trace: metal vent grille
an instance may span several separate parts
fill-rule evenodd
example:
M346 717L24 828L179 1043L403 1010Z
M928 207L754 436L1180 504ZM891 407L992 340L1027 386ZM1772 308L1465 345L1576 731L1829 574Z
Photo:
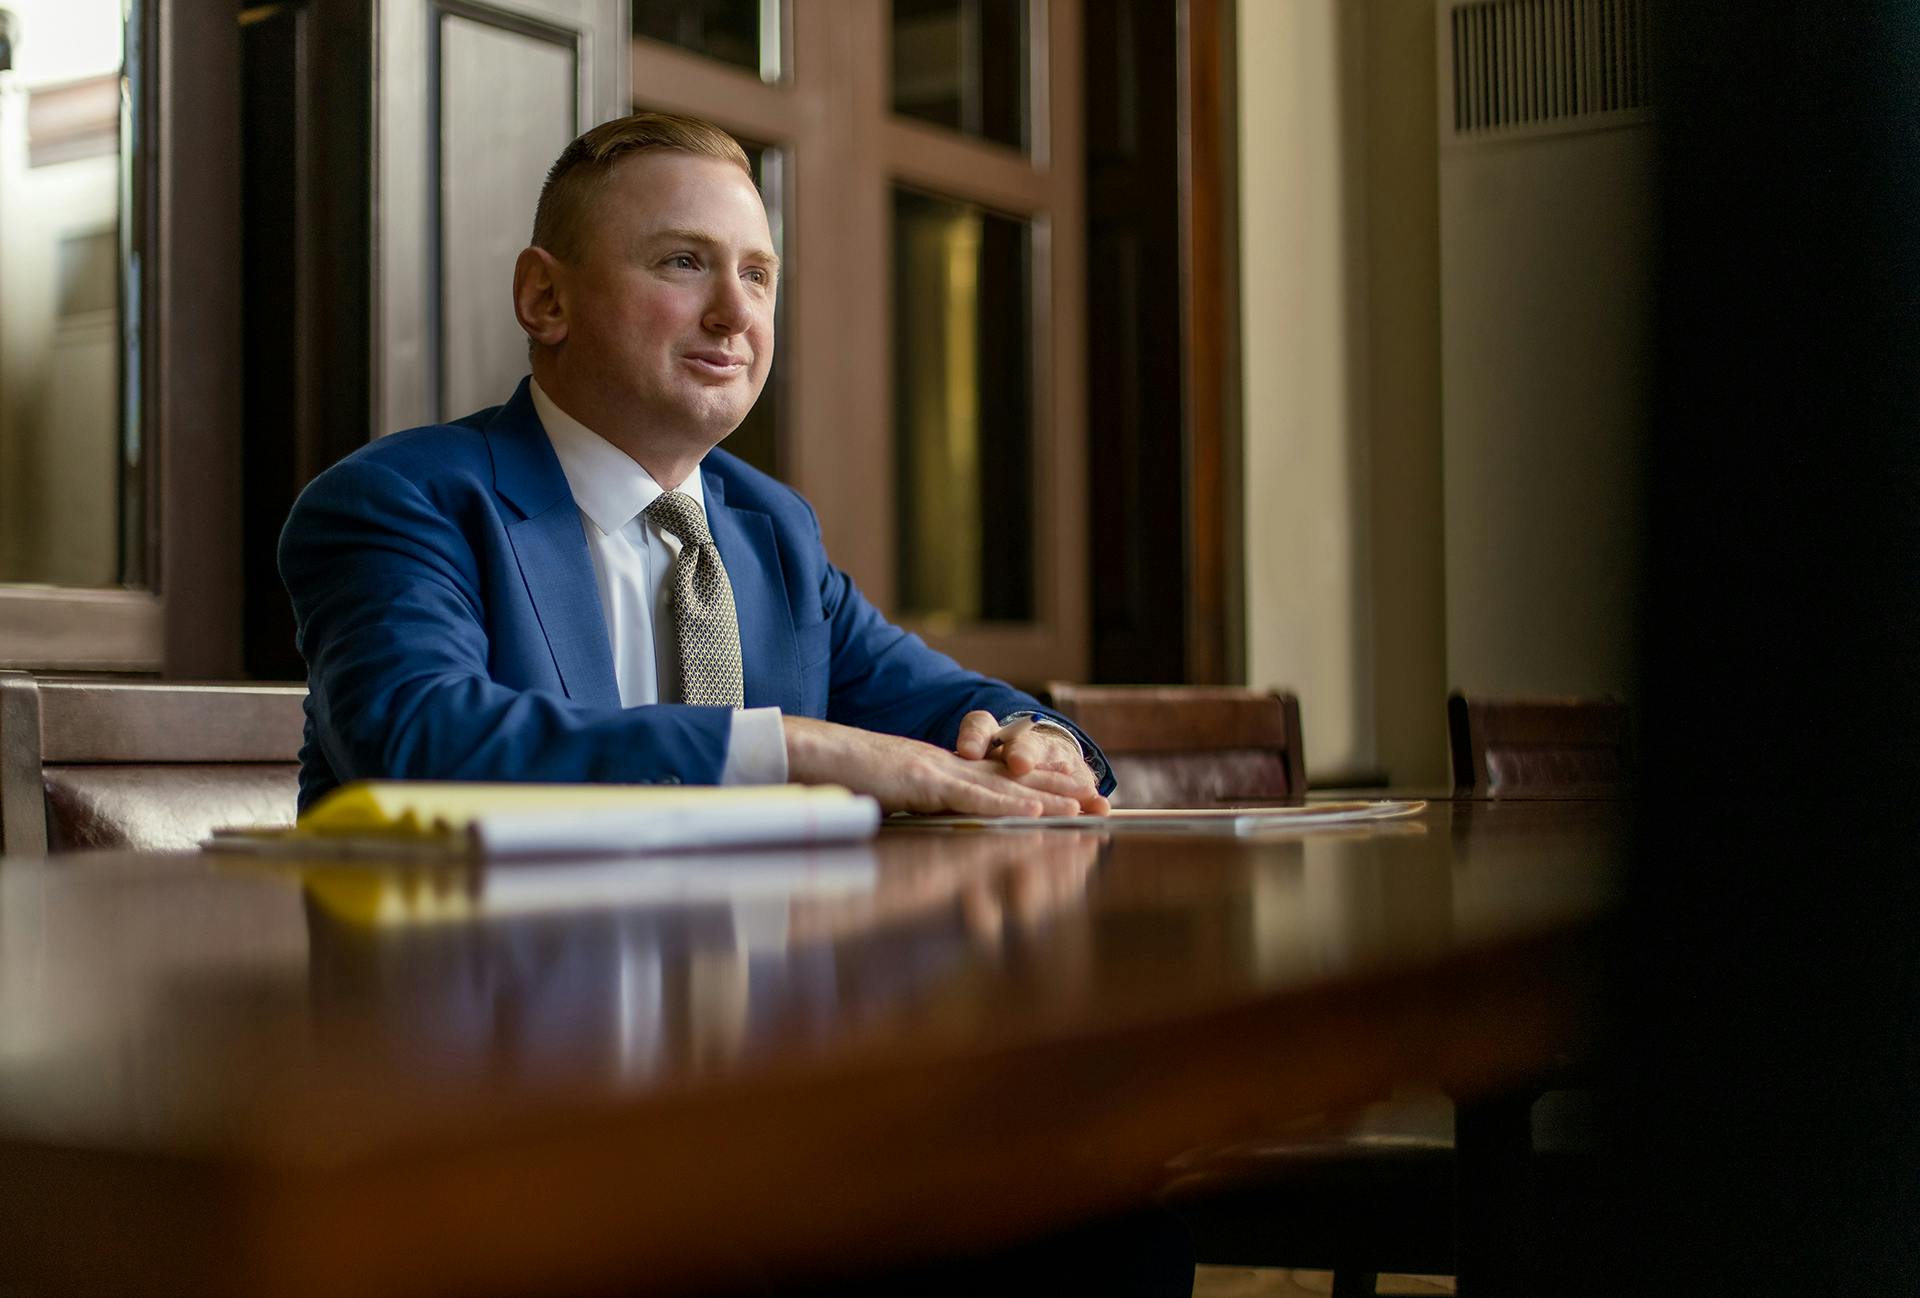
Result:
M1647 0L1492 0L1456 6L1451 13L1453 113L1455 135L1466 136L1547 124L1571 124L1579 118L1641 110L1648 106L1649 77Z

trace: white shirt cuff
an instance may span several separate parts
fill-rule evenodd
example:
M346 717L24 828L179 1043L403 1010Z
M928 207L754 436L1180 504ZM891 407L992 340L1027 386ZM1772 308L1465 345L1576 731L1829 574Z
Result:
M787 781L788 770L782 716L779 707L736 709L732 714L728 748L720 779L722 785L761 784L781 784Z

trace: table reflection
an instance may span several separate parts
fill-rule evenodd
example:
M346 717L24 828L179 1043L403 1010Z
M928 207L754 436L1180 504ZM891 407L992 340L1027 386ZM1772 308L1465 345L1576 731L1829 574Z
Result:
M877 871L871 846L808 855L803 870L784 857L746 854L576 867L541 898L511 871L375 873L351 867L315 869L304 887L312 1007L322 1037L336 1030L418 1072L450 1071L537 1082L696 1076L721 1070L757 1053L850 1039L881 1029L962 964L1041 937L1049 922L1082 896L1103 844L1095 837L1037 831L1015 834L903 837L888 843L886 869ZM651 892L681 893L667 902L607 904L605 898ZM582 890L602 904L582 907Z
M461 1125L461 1104L510 1110L531 1096L627 1097L711 1078L761 1081L789 1070L855 1070L874 1061L947 1058L1128 1029L1446 957L1449 952L1605 912L1623 817L1616 807L1440 805L1415 823L1283 836L1158 835L1085 829L893 830L855 849L491 872L134 854L0 865L0 1118L46 1133L190 1132L216 1142L267 1129L288 1140L324 1118L374 1148L385 1132Z

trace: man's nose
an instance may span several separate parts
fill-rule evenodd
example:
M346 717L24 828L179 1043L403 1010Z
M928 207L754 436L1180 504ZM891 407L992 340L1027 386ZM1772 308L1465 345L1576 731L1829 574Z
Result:
M723 275L716 277L715 284L702 324L710 331L729 336L745 332L751 320L752 305L745 287L736 276Z

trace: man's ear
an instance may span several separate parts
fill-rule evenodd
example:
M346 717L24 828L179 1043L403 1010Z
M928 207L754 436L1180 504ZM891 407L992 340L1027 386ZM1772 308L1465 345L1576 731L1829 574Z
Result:
M529 247L520 251L514 268L513 291L515 314L522 328L533 343L549 347L558 346L567 336L567 321L559 285L565 270L547 250L537 247Z

